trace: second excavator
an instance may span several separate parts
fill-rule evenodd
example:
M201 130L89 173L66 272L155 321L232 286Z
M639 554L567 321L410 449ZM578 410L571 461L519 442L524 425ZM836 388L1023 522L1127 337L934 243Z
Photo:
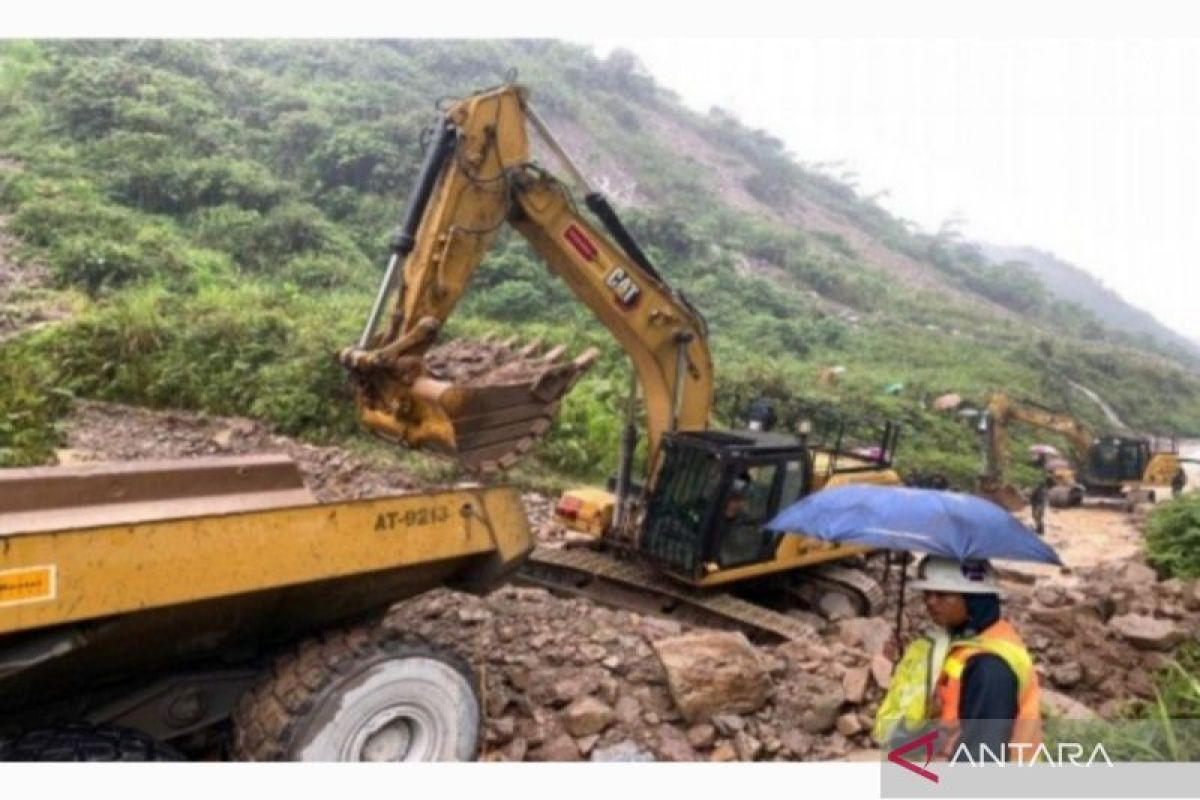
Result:
M883 599L879 585L864 572L835 563L862 556L864 549L826 545L801 533L775 534L762 527L777 511L813 490L848 482L901 483L891 466L898 429L884 423L869 447L816 444L801 430L794 435L769 431L763 414L746 431L711 430L714 372L705 317L654 266L602 194L592 188L533 108L523 86L506 85L472 95L448 108L430 142L370 318L357 345L339 355L353 377L361 419L371 431L405 445L451 455L468 468L486 472L512 466L548 428L559 401L595 358L593 350L565 362L560 347L540 357L534 349L503 344L434 346L441 330L501 226L507 221L620 343L635 372L613 491L589 488L565 493L557 506L559 522L594 536L593 548L536 552L526 578L567 590L607 595L608 601L684 608L704 616L785 637L797 632L789 618L722 592L730 587L813 599L813 591L840 593L858 613L872 613ZM530 131L561 166L601 229L581 215L568 184L532 160ZM645 416L646 473L633 480L638 393Z
M1052 504L1058 506L1079 506L1086 497L1121 499L1126 509L1131 510L1144 499L1155 500L1155 487L1167 487L1184 474L1177 444L1173 441L1141 436L1110 434L1098 436L1086 425L1072 415L1050 409L1029 401L1016 401L1001 391L991 396L982 420L986 468L980 482L980 492L1013 511L1023 507L1024 499L1018 490L1004 482L1003 473L1008 460L1008 428L1014 421L1057 433L1067 440L1075 460L1074 466L1065 464L1046 465L1045 472L1055 485L1050 494Z

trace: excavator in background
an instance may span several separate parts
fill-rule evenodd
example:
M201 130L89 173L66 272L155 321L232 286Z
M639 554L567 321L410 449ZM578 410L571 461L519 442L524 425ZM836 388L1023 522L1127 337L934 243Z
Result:
M763 527L778 510L817 489L852 482L900 484L891 464L899 431L885 423L870 446L856 450L836 438L828 446L811 441L806 430L784 433L770 430L770 413L757 413L746 431L711 430L714 372L705 317L654 266L601 193L594 191L529 102L526 88L509 84L473 95L449 107L430 141L372 311L358 343L339 354L352 377L361 421L369 430L406 446L450 455L469 468L485 472L509 468L548 430L559 401L596 357L594 350L566 362L561 347L541 356L535 347L487 344L434 343L503 223L510 224L622 346L633 366L617 475L611 489L569 490L559 501L555 516L566 526L592 535L591 548L536 550L521 572L526 579L564 591L581 592L615 604L683 609L714 624L731 624L784 638L798 634L793 618L726 593L724 589L787 595L842 593L854 611L872 614L882 601L882 590L866 572L843 565L866 551L826 544L797 533L777 534ZM530 132L563 169L603 231L583 216L568 185L532 159ZM646 472L637 483L632 479L639 393L646 420ZM470 354L465 367L455 355Z
M998 391L992 395L979 424L984 437L986 467L979 486L979 492L1013 511L1022 508L1025 502L1021 492L1004 481L1003 473L1009 459L1008 426L1017 422L1060 434L1070 443L1074 465L1052 462L1044 465L1045 474L1055 483L1048 496L1051 504L1061 508L1079 506L1087 498L1119 498L1128 511L1144 500L1154 501L1157 495L1154 487L1168 487L1184 473L1176 441L1156 438L1110 434L1098 436L1086 425L1071 415L1049 409L1029 401L1017 401Z

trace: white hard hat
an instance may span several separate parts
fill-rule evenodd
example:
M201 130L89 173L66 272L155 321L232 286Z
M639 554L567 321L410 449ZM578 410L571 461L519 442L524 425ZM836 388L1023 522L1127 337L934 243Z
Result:
M918 579L909 585L916 590L960 593L965 594L984 594L999 593L1000 589L998 578L991 564L985 560L961 562L940 556L926 556L918 566Z

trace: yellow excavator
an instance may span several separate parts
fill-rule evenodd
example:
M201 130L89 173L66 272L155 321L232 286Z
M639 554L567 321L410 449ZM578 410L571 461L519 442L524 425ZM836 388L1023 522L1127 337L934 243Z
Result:
M491 344L481 357L478 347L457 343L435 347L437 338L501 226L508 222L617 340L632 363L633 377L614 491L587 488L566 493L557 506L558 521L594 536L593 548L536 551L522 573L532 580L616 599L649 596L658 606L677 605L787 637L796 631L785 620L711 587L766 588L802 593L801 584L844 593L858 612L873 612L881 600L880 588L861 571L833 565L865 551L822 543L798 533L776 534L762 527L775 512L815 489L851 482L901 483L891 466L898 431L890 424L879 426L877 439L856 450L844 442L814 443L803 429L793 434L769 430L770 414L758 414L746 431L712 431L714 370L705 318L653 265L601 193L592 188L531 105L525 87L506 85L471 96L449 107L430 141L405 215L393 241L393 253L362 336L339 357L352 376L361 420L371 431L406 446L449 454L468 467L487 472L511 466L548 430L556 405L595 357L594 351L563 362L561 347L539 357L534 349ZM531 131L578 190L599 227L583 216L568 185L532 159ZM632 477L638 392L646 418L646 473L639 489ZM463 367L455 354L471 354L472 364Z
M1016 401L1001 391L991 395L980 429L984 433L986 469L980 481L980 492L1015 511L1025 504L1020 491L1004 482L1003 472L1009 458L1008 428L1014 421L1058 433L1068 441L1074 460L1074 465L1048 463L1044 470L1055 485L1050 492L1050 503L1063 507L1078 506L1088 497L1121 499L1128 510L1144 499L1156 500L1155 487L1169 487L1184 472L1176 443L1155 438L1112 434L1098 436L1086 425L1071 415L1049 409L1029 401Z

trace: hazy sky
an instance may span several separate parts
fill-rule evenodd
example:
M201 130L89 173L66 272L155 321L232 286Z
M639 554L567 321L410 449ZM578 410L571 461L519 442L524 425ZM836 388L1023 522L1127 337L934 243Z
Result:
M887 190L882 205L928 230L937 230L945 220L959 216L967 238L1040 247L1090 271L1110 287L1185 335L1200 338L1200 40L1182 39L1034 39L1009 36L1003 39L937 38L889 38L591 39L601 55L618 46L635 52L658 81L700 112L716 104L783 140L798 159L805 162L844 162L838 169L854 173L864 194Z

